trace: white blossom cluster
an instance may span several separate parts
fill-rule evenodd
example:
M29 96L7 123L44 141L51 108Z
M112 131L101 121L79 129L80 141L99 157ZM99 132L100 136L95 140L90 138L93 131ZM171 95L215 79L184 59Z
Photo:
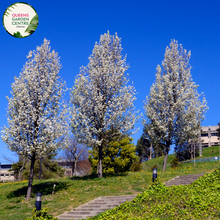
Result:
M38 156L47 154L48 151L55 151L59 148L61 143L65 143L64 139L69 130L67 120L68 111L62 100L62 96L66 90L65 82L63 82L58 74L61 67L58 55L54 50L50 52L49 40L44 39L44 43L34 51L30 51L27 57L28 59L21 72L19 78L15 77L12 87L11 98L7 97L8 101L8 108L7 112L8 120L8 127L4 126L2 133L2 140L6 143L10 150L17 152L18 154L28 156L30 160L34 154L35 159Z
M126 84L130 81L126 78L125 72L128 68L126 61L126 55L123 59L121 54L122 48L120 43L120 39L116 34L112 36L108 33L100 36L100 42L95 44L92 54L89 58L89 64L85 67L81 67L80 72L75 79L75 83L71 92L72 113L72 126L74 134L77 136L78 140L91 146L100 146L104 140L103 133L113 126L115 130L119 131L122 133L130 132L134 127L134 125L138 117L133 104L135 97L136 91L134 87Z
M159 65L157 66L156 79L155 83L151 87L149 96L147 98L144 106L146 118L148 118L142 123L147 127L149 132L149 136L156 141L163 143L168 147L175 142L177 144L193 138L198 137L200 124L203 119L204 121L204 115L208 108L205 97L202 95L198 94L197 89L198 85L193 82L191 75L191 67L189 63L191 52L187 52L176 40L172 40L169 47L166 48L164 60L162 63L162 67ZM201 96L203 97L201 102Z

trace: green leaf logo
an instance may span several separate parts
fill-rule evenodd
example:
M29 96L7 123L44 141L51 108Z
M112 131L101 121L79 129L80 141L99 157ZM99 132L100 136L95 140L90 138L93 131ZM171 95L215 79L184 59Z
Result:
M25 31L26 32L30 33L31 34L35 31L38 25L38 15L36 14L32 19L30 23Z
M13 36L19 38L23 38L23 36L19 33L21 32L16 32L18 33L14 33Z

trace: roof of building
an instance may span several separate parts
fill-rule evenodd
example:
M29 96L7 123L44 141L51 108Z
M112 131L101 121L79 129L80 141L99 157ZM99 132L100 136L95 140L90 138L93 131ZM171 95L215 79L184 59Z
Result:
M202 131L206 131L211 130L211 131L215 131L220 127L217 125L213 125L215 126L203 126L201 127Z

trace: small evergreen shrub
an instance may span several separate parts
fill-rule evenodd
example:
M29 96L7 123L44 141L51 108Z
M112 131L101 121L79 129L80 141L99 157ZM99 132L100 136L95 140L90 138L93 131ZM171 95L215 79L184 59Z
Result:
M170 164L171 164L171 167L175 169L176 168L181 166L182 165L177 157L174 157Z
M158 170L158 165L155 165L151 167L151 171L153 171L154 168L157 168Z
M215 150L213 145L212 149L212 153L215 153Z
M47 211L47 209L43 209L39 211L35 211L37 210L35 208L32 212L32 217L31 217L25 220L58 220L58 218L52 217L54 216L48 214Z
M141 167L140 163L138 162L134 162L136 163L132 163L131 166L130 170L133 172L137 172L140 171Z

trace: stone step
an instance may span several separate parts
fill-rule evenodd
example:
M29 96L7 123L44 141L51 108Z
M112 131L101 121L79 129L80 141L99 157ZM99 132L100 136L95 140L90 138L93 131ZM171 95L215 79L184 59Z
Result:
M85 219L88 217L92 217L109 209L111 209L127 201L131 201L137 195L127 195L123 196L105 196L99 197L78 207L69 212L66 212L56 217L60 220L70 220L70 219L74 220Z
M190 175L178 176L164 183L166 186L179 185L186 185L190 184L196 180L200 177L204 175L204 173L200 174L194 174Z
M60 217L57 219L62 220L75 220L86 219L88 217L94 217L94 215L82 215L78 216L72 216Z
M69 215L72 214L70 215L75 214L90 214L94 212L101 212L106 209L104 208L100 209L102 208L96 209L95 210L91 208L89 209L80 209L80 211L76 211L76 210L65 213Z
M93 208L82 208L78 210L88 212L91 212L95 210ZM99 208L95 209L98 211L101 211L106 210L105 206L104 208ZM76 209L72 210L74 211L67 212L73 214L74 214L75 211L79 211ZM114 205L114 207L115 207L115 206Z
M65 213L58 216L57 218L60 220L71 220L69 219L76 220L85 219L88 217L92 217L109 209L111 209L127 201L131 201L137 195L127 195L123 196L105 196L99 197L95 199L76 208L69 212L65 212ZM204 173L202 174L195 174L182 176L178 176L164 183L166 186L179 185L186 185L191 183L198 179L199 177L204 175Z
M120 199L116 200L109 199L111 200L105 199L95 201L97 202L95 203L100 204L104 202L110 202L108 203L114 202L112 203L119 202L117 203L121 202L119 203L124 202L125 202L129 200L134 199L132 198L128 199L121 199L119 200Z
M114 207L118 206L118 204L112 205L108 205L105 204L97 206L95 205L87 206L83 206L80 208L79 208L72 211L77 211L81 210L81 208L89 210L87 209L91 209L96 210L102 208L100 209L105 209L105 210L114 208Z

